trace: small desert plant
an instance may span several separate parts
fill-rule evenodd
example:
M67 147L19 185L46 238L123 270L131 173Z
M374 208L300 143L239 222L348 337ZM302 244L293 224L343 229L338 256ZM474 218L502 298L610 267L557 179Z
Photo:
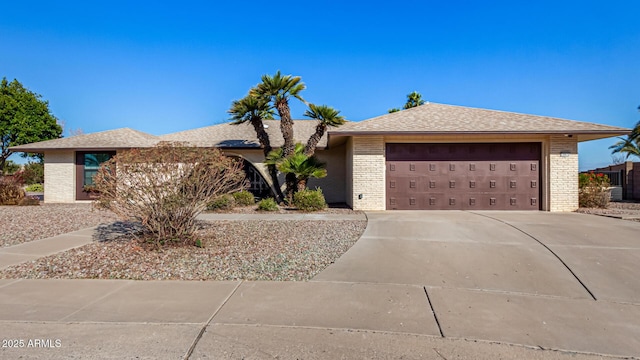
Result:
M227 210L231 209L235 206L236 202L234 198L231 194L224 194L211 201L207 206L207 210Z
M245 186L245 175L242 169L242 163L224 156L219 150L192 147L181 143L168 143L164 142L152 148L125 150L103 163L94 178L95 187L99 197L93 203L98 208L109 209L121 218L140 222L147 232L145 239L159 245L173 243L196 244L197 216L215 199L221 195L240 190Z
M609 189L610 183L609 179L605 174L592 172L588 173L583 173L579 174L579 207L589 207L606 208L610 200L610 193Z
M15 179L7 177L2 177L0 180L0 205L15 205L19 204L21 200L25 197L25 192L17 182Z
M30 192L43 192L44 190L44 186L41 184L30 184L32 185L28 185L25 189L25 191Z
M326 202L320 187L315 190L305 190L299 191L294 194L294 199L293 204L299 209L305 211L316 211L324 209L326 206Z
M262 199L258 204L258 210L263 211L276 211L279 209L278 205L274 199L272 198L265 198L267 199Z
M236 204L242 206L250 206L255 204L255 200L254 195L250 192L246 190L244 190L237 192L233 193L233 197L235 201Z

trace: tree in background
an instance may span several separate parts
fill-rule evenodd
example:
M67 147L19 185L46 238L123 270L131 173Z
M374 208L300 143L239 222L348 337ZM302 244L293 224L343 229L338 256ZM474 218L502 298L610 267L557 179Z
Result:
M424 104L426 102L422 99L422 95L416 91L414 91L407 95L407 100L405 104L403 105L403 109L408 109L419 106ZM388 113L391 113L401 111L401 109L397 108L393 108L388 110Z
M631 134L628 135L624 138L619 138L620 140L608 148L612 150L612 154L626 154L625 160L632 156L634 156L640 159L640 121L638 121L632 130ZM640 110L640 105L637 109Z
M5 77L0 83L0 171L3 169L8 157L13 153L8 147L46 140L60 138L62 133L62 129L56 118L51 112L48 105L48 101L42 99L40 95L30 91L15 79L9 83ZM25 154L24 156L42 159L35 154Z
M7 175L9 175L13 174L19 170L20 170L21 166L18 164L10 160L6 160L5 164L3 169L1 169L0 173Z

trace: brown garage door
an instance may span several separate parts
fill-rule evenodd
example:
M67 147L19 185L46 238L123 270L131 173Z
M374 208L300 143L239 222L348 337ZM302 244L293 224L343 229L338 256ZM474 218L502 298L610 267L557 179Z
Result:
M484 143L460 144L412 144L390 143L386 145L386 187L387 209L412 210L432 209L439 210L540 210L540 167L541 143L504 143L488 144Z

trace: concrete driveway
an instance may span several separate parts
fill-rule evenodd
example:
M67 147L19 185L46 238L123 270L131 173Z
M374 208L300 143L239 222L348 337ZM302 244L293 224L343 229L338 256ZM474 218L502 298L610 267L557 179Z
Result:
M595 216L571 213L521 212L368 212L369 224L362 238L334 264L315 277L313 281L326 281L385 284L406 284L423 286L443 337L489 340L528 345L538 347L638 357L640 349L640 223Z

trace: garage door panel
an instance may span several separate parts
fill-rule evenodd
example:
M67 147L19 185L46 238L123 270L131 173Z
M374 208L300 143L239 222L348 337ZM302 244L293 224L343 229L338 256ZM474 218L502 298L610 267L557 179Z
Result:
M387 144L387 209L422 209L483 210L487 209L504 210L539 210L541 143L507 143L505 144Z

